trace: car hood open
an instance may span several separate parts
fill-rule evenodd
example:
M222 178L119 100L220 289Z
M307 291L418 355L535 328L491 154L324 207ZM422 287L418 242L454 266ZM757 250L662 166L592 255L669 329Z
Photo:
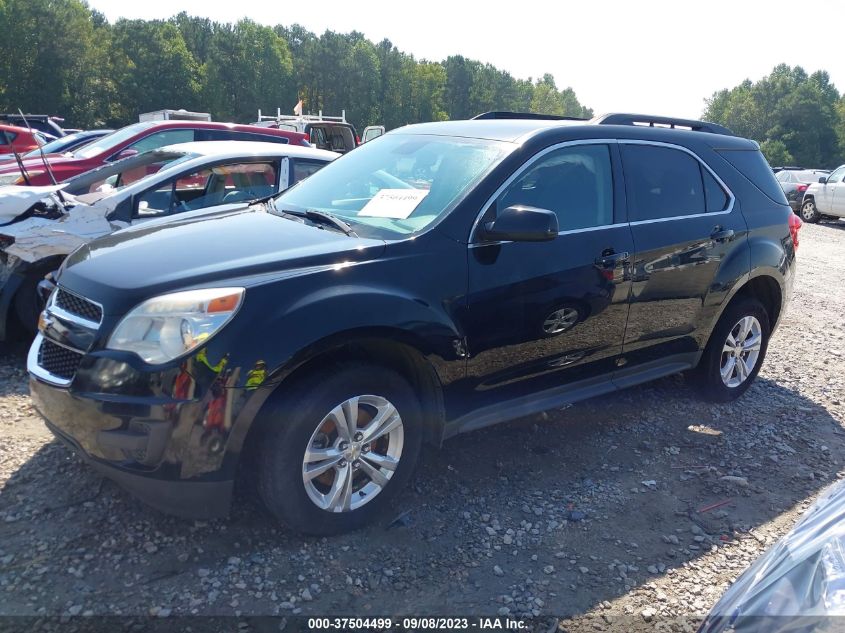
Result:
M247 207L235 212L132 227L95 240L81 247L68 258L59 278L60 285L103 304L106 314L122 314L148 297L179 289L228 282L233 279L258 278L295 269L333 265L353 261L365 261L378 257L385 248L384 241L348 236L330 229L324 229Z

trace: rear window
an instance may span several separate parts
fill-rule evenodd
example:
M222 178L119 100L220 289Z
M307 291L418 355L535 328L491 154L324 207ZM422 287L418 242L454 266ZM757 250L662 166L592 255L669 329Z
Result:
M776 203L784 205L788 204L782 189L765 159L759 150L718 150L718 153L767 196Z

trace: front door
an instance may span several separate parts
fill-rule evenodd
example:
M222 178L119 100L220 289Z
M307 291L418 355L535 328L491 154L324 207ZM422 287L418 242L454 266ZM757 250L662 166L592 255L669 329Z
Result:
M472 409L611 372L620 353L627 314L630 282L627 272L629 254L633 249L632 232L622 216L622 189L616 143L592 142L563 145L543 151L512 177L482 218L482 223L494 220L497 212L514 205L526 205L554 211L558 215L560 234L549 242L477 242L469 245L469 289L466 325L468 363L469 403Z
M620 141L627 192L628 212L635 248L631 302L623 354L626 368L653 361L662 361L676 354L695 354L702 344L700 327L707 321L709 307L704 304L709 294L722 292L714 284L715 277L726 259L736 256L731 266L739 277L748 270L747 256L739 256L747 235L747 225L733 198L708 167L683 148L662 144Z
M820 185L819 189L816 194L816 207L819 212L823 214L836 214L836 194L843 186L843 176L845 176L845 167L840 167L833 172L827 179L826 183Z

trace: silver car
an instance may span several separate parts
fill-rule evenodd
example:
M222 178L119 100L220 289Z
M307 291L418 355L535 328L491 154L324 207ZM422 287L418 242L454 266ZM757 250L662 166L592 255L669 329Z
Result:
M14 186L0 187L0 340L6 338L11 314L29 333L34 333L40 305L36 288L45 275L57 269L68 254L89 241L123 228L188 212L210 213L274 195L313 173L339 156L333 152L284 144L240 141L207 141L173 145L135 155L78 176L56 186L28 187Z
M804 194L800 215L804 221L812 223L818 222L824 216L839 218L845 217L845 183L843 179L845 175L845 165L839 167L828 176L819 177L818 182L810 184Z

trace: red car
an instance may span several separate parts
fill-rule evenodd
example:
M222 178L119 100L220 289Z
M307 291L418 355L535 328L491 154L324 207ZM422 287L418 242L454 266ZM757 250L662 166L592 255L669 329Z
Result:
M271 129L264 127L226 123L171 120L141 122L127 126L97 140L75 151L72 156L62 155L49 156L47 160L57 182L61 182L69 178L101 166L109 162L148 150L183 142L222 140L241 140L286 143L311 147L305 134L288 130ZM48 185L52 183L40 158L23 160L31 185ZM12 160L0 163L0 185L26 184L16 162Z
M0 124L0 154L9 154L16 152L19 154L23 154L37 148L41 145L46 143L47 139L37 131L31 131L27 128L10 125Z

